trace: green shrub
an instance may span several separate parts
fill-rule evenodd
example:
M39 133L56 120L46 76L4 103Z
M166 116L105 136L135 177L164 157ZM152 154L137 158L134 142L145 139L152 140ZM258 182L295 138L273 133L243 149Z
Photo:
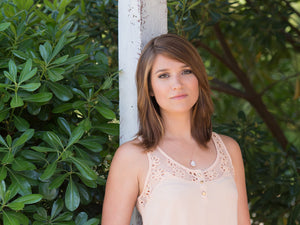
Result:
M36 3L32 0L15 0L13 1L0 1L0 135L0 218L4 225L11 224L99 224L101 207L97 202L101 202L103 194L101 190L105 182L105 156L117 146L118 141L118 122L116 118L118 91L116 87L116 74L112 68L111 61L107 49L84 33L74 19L74 15L79 14L78 10L84 8L84 1L81 1L81 8L73 3L75 7L70 7L70 0L55 1L51 2L46 0L42 3Z

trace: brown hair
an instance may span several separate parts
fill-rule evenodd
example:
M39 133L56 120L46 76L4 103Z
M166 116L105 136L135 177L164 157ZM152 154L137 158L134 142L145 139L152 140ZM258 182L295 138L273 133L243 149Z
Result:
M153 38L144 48L139 59L136 72L137 91L138 99L138 112L140 123L139 131L138 131L137 136L141 137L141 143L146 150L149 150L157 146L164 132L163 120L160 113L160 109L154 97L150 95L151 87L150 76L154 60L157 55L162 55L179 61L189 66L197 78L199 86L199 97L192 110L191 129L192 137L196 140L198 144L206 146L206 143L211 139L212 131L211 116L213 112L213 105L210 94L210 89L204 65L201 58L196 49L192 44L180 36L173 34L163 34L163 35Z

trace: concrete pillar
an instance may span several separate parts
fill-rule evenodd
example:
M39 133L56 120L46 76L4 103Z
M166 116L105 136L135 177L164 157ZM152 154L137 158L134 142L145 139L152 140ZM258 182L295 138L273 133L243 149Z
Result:
M137 105L136 103L137 99L135 77L136 66L140 53L144 46L151 38L167 32L167 0L119 0L118 8L119 10L119 23L118 27L119 37L119 68L120 72L119 79L119 90L120 100L119 104L120 112L120 144L132 139L138 130Z
M167 32L167 0L119 0L118 6L119 12L119 23L118 27L119 37L119 68L120 72L119 79L119 90L120 100L119 104L120 112L120 144L130 140L133 138L138 130L137 101L135 78L136 65L141 51L147 42L154 37ZM140 225L141 221L135 208L130 225Z

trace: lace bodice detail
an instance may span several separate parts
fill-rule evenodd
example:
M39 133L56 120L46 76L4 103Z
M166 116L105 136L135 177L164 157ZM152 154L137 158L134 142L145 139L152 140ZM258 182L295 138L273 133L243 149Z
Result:
M147 153L149 162L149 168L143 191L139 197L138 196L137 204L140 210L146 205L148 201L151 197L151 193L159 182L169 177L175 177L186 181L191 182L204 186L208 182L212 182L222 177L234 175L234 171L231 160L230 156L223 142L218 134L214 133L213 132L212 137L213 141L216 147L217 155L215 160L212 165L205 169L191 169L186 167L174 160L170 157L161 149L159 147L154 151Z

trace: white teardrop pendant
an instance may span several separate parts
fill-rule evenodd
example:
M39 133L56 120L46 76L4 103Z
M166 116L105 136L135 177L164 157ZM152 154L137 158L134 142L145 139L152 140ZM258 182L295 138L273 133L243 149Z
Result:
M191 160L190 163L191 166L194 167L196 166L196 162L193 160Z

